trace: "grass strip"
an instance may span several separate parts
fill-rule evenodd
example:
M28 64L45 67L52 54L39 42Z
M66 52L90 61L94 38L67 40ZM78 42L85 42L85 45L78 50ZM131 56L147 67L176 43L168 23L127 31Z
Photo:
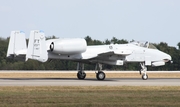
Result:
M179 107L180 105L180 86L163 86L159 87L155 86L119 86L115 87L107 86L95 86L97 87L89 86L46 86L40 87L42 86L26 87L11 86L9 87L0 87L0 106L4 106L4 107L8 106L17 107L22 106L20 107L27 106L36 106L40 107L42 106L46 106L57 107L55 106L72 107L106 107L128 106L131 107L148 107L157 106L162 107L160 106L173 107Z
M0 78L77 78L77 73L0 73ZM106 73L106 77L109 78L141 78L141 76L138 72L136 73ZM180 78L180 73L148 73L149 78ZM87 73L86 78L95 78L96 76L96 74L94 73Z

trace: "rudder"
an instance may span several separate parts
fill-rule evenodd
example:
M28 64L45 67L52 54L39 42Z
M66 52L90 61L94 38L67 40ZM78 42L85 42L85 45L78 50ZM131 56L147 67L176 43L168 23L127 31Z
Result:
M44 32L40 30L33 30L35 31L31 31L30 34L28 46L26 57L26 62L28 59L32 59L37 60L41 62L46 62L48 58L48 54L46 48L46 43L45 38L46 40Z

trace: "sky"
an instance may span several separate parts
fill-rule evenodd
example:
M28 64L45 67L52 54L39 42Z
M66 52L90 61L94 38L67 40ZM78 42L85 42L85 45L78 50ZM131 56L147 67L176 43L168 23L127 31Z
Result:
M23 30L26 34L26 38L28 38L31 30L43 30L46 36L50 36L54 35L60 38L76 38L78 37L83 38L89 36L93 39L99 40L103 41L107 39L112 39L113 36L119 39L125 39L129 41L133 40L140 41L148 41L154 43L166 42L170 46L176 47L178 42L180 42L180 0L0 0L0 37L6 38L10 36L10 32L13 30Z

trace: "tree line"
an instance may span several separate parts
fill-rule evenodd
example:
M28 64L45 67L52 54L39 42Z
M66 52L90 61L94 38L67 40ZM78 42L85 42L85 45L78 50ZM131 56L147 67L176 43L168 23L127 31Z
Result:
M6 57L7 50L8 48L9 38L1 38L0 36L0 70L76 70L77 66L77 62L68 61L64 60L55 60L57 59L49 60L44 63L33 60L29 60L26 62L19 61L7 58ZM158 49L171 55L173 62L173 64L168 63L167 62L165 66L155 67L148 67L148 70L180 70L180 41L178 44L177 42L178 49L175 47L168 46L168 44L164 42L159 42L161 43L154 43L154 44L157 48ZM107 39L103 41L93 39L89 36L86 36L85 39L86 40L88 45L96 45L115 44L123 44L128 43L128 41L123 39L117 39L116 37L112 37L112 39ZM103 69L108 70L139 70L140 68L139 63L128 63L123 66L115 66L103 64ZM85 70L93 70L95 69L95 65L93 65L85 64ZM47 37L47 39L55 38L57 37L53 36L51 37Z

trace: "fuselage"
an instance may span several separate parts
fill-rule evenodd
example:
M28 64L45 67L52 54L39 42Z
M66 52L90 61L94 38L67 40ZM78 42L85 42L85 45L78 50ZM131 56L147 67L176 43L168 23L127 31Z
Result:
M130 44L117 44L103 45L87 46L87 48L85 52L76 54L57 54L53 53L50 51L48 51L48 58L51 59L59 59L77 61L83 61L93 63L103 63L113 65L123 65L123 63L134 62L145 62L146 65L153 65L153 63L159 62L156 64L164 65L167 61L171 60L171 56L159 50L154 48L150 48L129 43ZM56 39L52 40L50 40L46 41L47 50L49 50L50 43Z

